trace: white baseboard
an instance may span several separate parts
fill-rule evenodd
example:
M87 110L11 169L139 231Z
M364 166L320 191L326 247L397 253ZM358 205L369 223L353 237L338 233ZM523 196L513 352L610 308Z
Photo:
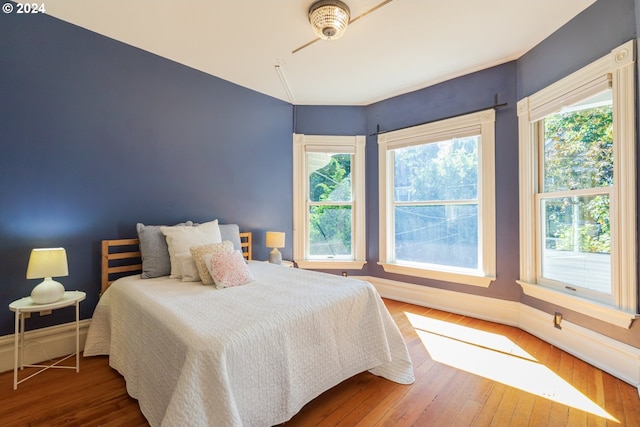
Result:
M368 276L351 276L355 278L365 280L374 285L382 297L472 317L513 326L519 326L520 308L521 303L517 302L461 293L435 288Z
M381 296L387 298L513 326L517 327L555 346L640 389L640 349L621 342L564 320L561 323L561 329L555 328L553 322L553 315L536 309L519 302L501 300L474 295L367 276L352 276L358 279L366 280L375 286Z
M553 326L553 315L522 304L521 307L520 328L604 371L636 387L640 387L640 349L613 339L565 320L560 321L560 329Z
M48 360L70 354L75 352L75 322L71 322L64 324L43 328L33 330L25 332L25 337L24 364L36 364ZM14 334L0 337L0 372L13 370L14 364ZM90 323L90 319L86 319L79 322L79 330L80 346L81 352L84 347L87 331Z

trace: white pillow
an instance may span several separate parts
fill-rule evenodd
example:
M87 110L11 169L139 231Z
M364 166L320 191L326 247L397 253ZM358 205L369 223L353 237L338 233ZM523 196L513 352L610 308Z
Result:
M204 260L216 286L219 289L242 285L250 282L254 280L246 263L240 251L236 250L231 252L225 252L211 253L203 255Z
M201 280L197 266L195 260L190 253L185 253L176 255L178 263L182 282L196 282Z
M190 253L190 247L212 243L221 243L221 235L217 219L197 226L189 227L161 227L162 232L166 238L169 253L171 268L170 278L181 278L176 254Z

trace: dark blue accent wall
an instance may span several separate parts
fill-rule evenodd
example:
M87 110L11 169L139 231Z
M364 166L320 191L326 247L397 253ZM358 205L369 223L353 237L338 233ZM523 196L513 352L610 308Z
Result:
M68 254L69 276L59 279L67 289L87 291L87 301L81 304L81 318L91 317L100 290L99 243L101 239L135 237L135 223L170 224L187 220L201 221L213 220L238 223L241 229L254 232L254 258L267 259L269 250L263 246L265 230L286 231L288 243L282 254L291 259L291 215L293 106L45 15L0 15L0 308L0 335L13 333L13 318L7 304L28 294L38 281L24 279L30 251L35 247L63 246ZM60 310L47 317L28 320L28 327L44 326L72 319L72 310Z
M363 135L366 131L366 108L355 106L294 106L295 111L294 115L295 119L295 132L300 134L315 135Z
M639 0L599 0L585 10L542 42L518 59L518 100L534 93L590 63L608 54L611 50L636 37L635 5Z

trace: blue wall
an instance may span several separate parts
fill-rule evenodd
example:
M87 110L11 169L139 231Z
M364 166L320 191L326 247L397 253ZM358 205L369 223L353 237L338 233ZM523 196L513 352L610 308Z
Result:
M590 63L608 54L611 50L636 37L635 4L639 0L599 0L524 55L518 59L518 100L528 96Z
M291 259L291 224L293 106L44 15L0 15L0 307L0 336L13 332L13 317L6 305L28 294L38 281L24 279L30 250L35 247L63 246L68 254L69 276L60 279L67 289L87 291L87 301L81 304L81 317L90 318L99 295L99 240L109 238L135 237L135 223L159 224L216 219L238 223L241 229L254 232L254 258L267 259L269 250L264 247L264 230L285 230L289 241L282 254ZM29 320L28 327L49 325L72 319L72 310L59 310L51 316Z
M363 135L366 131L366 108L353 106L295 106L295 132L300 134L315 135Z

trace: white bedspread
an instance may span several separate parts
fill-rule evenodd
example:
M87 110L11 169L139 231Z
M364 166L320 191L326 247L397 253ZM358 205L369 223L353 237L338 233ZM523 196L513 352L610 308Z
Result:
M137 275L115 281L102 297L95 311L88 333L84 355L110 354L110 365L124 376L129 394L138 400L142 411L151 426L269 426L287 421L307 403L323 392L355 374L368 370L374 374L405 385L414 381L413 367L401 334L373 286L364 281L250 261L250 269L256 281L239 287L217 290L213 287L166 278L141 280Z

